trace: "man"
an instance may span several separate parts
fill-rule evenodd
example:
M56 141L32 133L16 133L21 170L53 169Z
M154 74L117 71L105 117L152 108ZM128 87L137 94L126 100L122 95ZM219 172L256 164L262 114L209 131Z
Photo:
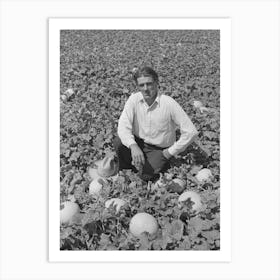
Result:
M128 169L136 170L137 169L142 171L142 179L147 180L153 180L159 177L160 172L166 171L169 167L169 161L171 157L176 155L185 150L188 145L191 144L198 133L190 119L178 103L174 99L169 96L165 95L159 91L158 76L156 72L150 67L144 67L134 73L134 79L139 90L138 92L131 94L126 103L118 123L118 134L119 138L115 139L114 144L119 160L119 170ZM180 138L176 142L176 127L179 127L181 133Z

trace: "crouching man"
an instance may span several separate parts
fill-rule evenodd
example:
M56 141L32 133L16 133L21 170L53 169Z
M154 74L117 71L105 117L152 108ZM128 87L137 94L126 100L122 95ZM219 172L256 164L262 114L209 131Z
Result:
M144 67L134 73L134 79L137 85L139 91L130 95L124 107L118 123L118 136L114 141L114 145L119 161L119 170L130 169L134 171L141 170L141 174L143 180L154 180L158 178L160 173L165 171L170 167L169 164L171 157L176 155L183 151L191 144L198 133L195 127L188 116L177 102L169 96L165 95L159 90L158 77L157 73L151 67ZM175 133L176 127L179 127L181 135L177 142Z

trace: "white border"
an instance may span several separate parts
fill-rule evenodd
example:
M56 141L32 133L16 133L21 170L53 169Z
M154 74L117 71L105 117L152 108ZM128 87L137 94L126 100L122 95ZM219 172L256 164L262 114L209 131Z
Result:
M148 18L142 19L138 18L122 19L118 18L104 19L59 19L51 18L49 22L49 125L49 222L49 260L53 262L59 262L63 261L72 262L83 262L87 261L102 262L106 261L147 262L192 262L227 262L231 260L231 200L230 198L231 174L231 90L230 78L231 60L230 39L231 30L230 19L226 18L214 19L197 19L175 18L177 19ZM59 34L61 29L220 29L221 51L220 55L221 61L221 163L221 250L217 251L100 251L59 251L59 245L60 236L59 227L59 148L59 93L60 89L59 80L59 69L60 47Z

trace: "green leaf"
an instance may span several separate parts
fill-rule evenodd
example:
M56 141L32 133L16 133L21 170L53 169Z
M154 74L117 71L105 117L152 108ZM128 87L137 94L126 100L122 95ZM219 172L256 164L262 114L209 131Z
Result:
M182 221L178 220L174 220L173 222L172 220L170 231L170 235L177 240L181 240L182 236L183 236L184 224L183 225Z

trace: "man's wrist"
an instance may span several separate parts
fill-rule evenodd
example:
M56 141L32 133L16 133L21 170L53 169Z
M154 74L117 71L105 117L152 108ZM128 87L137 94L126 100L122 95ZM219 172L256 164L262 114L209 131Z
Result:
M133 147L138 147L137 143L132 143L134 144L129 145L129 147L130 151Z
M168 159L169 159L173 156L169 153L168 149L164 149L163 152L164 157Z

